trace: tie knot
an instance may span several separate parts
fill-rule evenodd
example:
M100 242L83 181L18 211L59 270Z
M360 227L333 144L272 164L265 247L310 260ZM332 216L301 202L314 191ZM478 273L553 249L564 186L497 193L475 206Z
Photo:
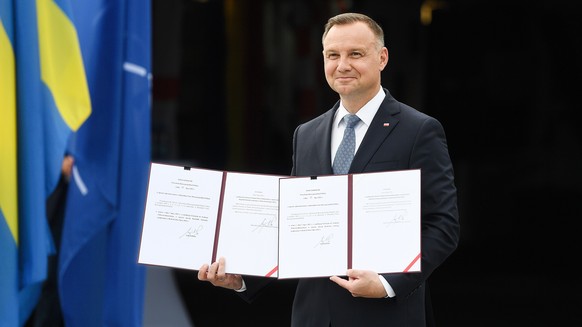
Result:
M348 114L343 117L346 124L346 128L354 128L360 120L358 116L354 114Z

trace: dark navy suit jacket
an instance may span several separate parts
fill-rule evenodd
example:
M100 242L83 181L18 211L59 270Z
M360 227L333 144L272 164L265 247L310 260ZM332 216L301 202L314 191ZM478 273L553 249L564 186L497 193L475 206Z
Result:
M459 239L459 222L457 206L457 192L454 182L453 166L450 159L444 129L438 120L395 100L385 88L386 95L355 155L349 173L356 173L414 169L421 169L421 273L382 274L396 292L395 298L381 299L355 298L346 290L326 278L308 278L299 280L294 300L292 315L292 326L303 327L381 326L422 327L432 325L431 316L426 314L430 299L427 295L427 278L457 247ZM297 176L333 175L331 164L331 130L335 112L340 102L327 112L297 127L293 139L293 162L292 175ZM246 298L250 299L255 296L263 282L244 278L247 285Z

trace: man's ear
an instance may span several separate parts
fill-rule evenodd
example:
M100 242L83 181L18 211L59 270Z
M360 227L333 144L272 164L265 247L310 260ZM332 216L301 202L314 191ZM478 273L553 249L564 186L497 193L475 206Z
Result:
M383 71L386 66L387 66L389 59L389 53L387 48L385 47L383 47L380 54L380 58L381 62L380 63L380 71Z

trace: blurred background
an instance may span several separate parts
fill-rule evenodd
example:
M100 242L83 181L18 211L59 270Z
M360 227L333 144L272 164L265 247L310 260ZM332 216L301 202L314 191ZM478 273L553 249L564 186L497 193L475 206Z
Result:
M439 326L582 326L582 285L574 267L578 251L576 223L580 215L582 151L582 131L578 122L582 81L582 6L580 1L556 0L525 1L457 0L390 0L386 1L342 0L152 0L153 79L152 160L224 170L282 174L290 173L292 132L297 125L327 111L338 98L327 86L323 73L321 49L322 28L328 17L348 10L368 14L384 28L390 60L381 82L397 99L437 118L444 125L456 174L462 231L460 247L430 279L436 320ZM175 270L171 271L191 322L197 326L288 326L295 281L273 282L256 302L249 305L232 292L198 282L194 271Z

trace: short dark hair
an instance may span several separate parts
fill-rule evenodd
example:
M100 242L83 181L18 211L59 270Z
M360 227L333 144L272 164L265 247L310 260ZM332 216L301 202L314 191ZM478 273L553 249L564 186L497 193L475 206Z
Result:
M343 13L329 18L325 26L323 35L322 36L322 44L329 31L333 26L338 25L345 25L354 23L359 22L363 22L372 30L381 48L384 46L384 34L383 30L379 24L371 18L363 14L357 13Z

